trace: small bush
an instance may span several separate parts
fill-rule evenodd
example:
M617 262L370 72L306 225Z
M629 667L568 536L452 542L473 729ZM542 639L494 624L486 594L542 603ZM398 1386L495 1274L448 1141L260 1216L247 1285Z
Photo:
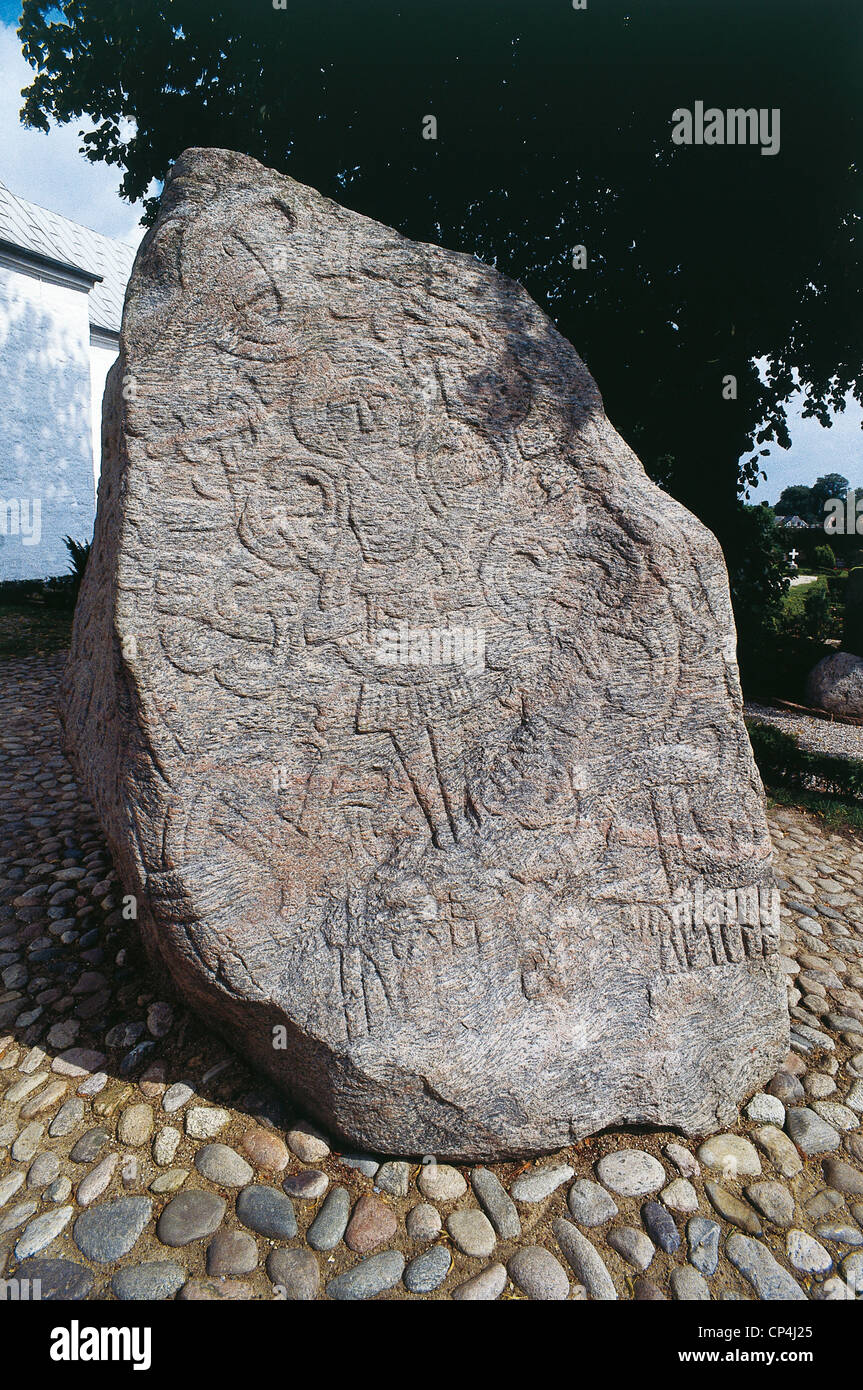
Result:
M781 616L776 626L777 638L806 643L828 643L842 638L844 613L842 582L820 577L812 583L791 588L785 597ZM776 693L785 698L797 698L790 689L783 690L776 686ZM768 657L778 650L779 642L775 639L769 644Z
M836 562L835 555L832 549L828 544L816 546L814 553L814 564L816 568L832 570L835 569Z
M840 615L837 607L833 602L826 586L821 582L808 590L803 599L802 630L804 636L817 641L824 641L834 636L838 636L840 629Z
M78 542L67 535L63 539L70 556L71 571L74 582L76 598L79 591L91 549L91 541Z

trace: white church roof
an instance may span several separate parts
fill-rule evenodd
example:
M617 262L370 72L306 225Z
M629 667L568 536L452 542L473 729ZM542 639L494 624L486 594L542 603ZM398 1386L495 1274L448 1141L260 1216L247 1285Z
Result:
M96 279L88 296L89 316L91 328L119 332L126 288L136 252L132 247L80 225L58 214L21 199L0 183L0 241L4 241L22 252L72 267Z

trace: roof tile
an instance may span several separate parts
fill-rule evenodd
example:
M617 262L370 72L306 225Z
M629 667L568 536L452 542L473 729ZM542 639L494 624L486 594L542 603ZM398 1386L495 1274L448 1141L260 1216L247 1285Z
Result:
M93 286L88 298L90 327L119 332L126 288L136 253L132 247L80 225L58 214L21 199L0 183L0 238L27 252L34 252L103 278Z

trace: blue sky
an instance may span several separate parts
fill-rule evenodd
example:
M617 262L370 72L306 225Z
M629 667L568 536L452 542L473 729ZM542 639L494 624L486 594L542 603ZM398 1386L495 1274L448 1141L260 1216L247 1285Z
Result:
M142 233L138 223L142 211L122 201L117 192L120 176L116 168L90 163L79 153L78 122L47 133L23 130L17 117L21 104L20 91L31 79L31 70L23 59L15 30L20 9L19 0L0 0L0 180L18 195L99 231L137 246ZM840 471L855 487L863 489L863 411L853 400L827 431L814 420L802 419L803 398L793 397L788 409L792 446L787 452L774 447L762 464L769 477L752 493L750 501L776 501L785 485L812 482L821 474Z
M852 398L846 398L846 411L833 416L833 426L826 430L815 420L802 418L803 396L798 392L786 406L792 443L788 452L772 445L769 456L760 461L769 478L750 494L750 502L776 502L785 486L802 483L811 484L821 475L837 472L845 476L854 488L863 490L863 410Z

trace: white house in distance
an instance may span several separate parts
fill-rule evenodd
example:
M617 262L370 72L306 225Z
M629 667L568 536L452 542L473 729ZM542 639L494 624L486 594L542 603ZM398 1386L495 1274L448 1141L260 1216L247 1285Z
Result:
M117 355L124 294L136 252L131 247L21 199L0 183L0 580L41 579L69 572L69 557L62 537L83 541L92 538L101 450L101 407L106 375Z

